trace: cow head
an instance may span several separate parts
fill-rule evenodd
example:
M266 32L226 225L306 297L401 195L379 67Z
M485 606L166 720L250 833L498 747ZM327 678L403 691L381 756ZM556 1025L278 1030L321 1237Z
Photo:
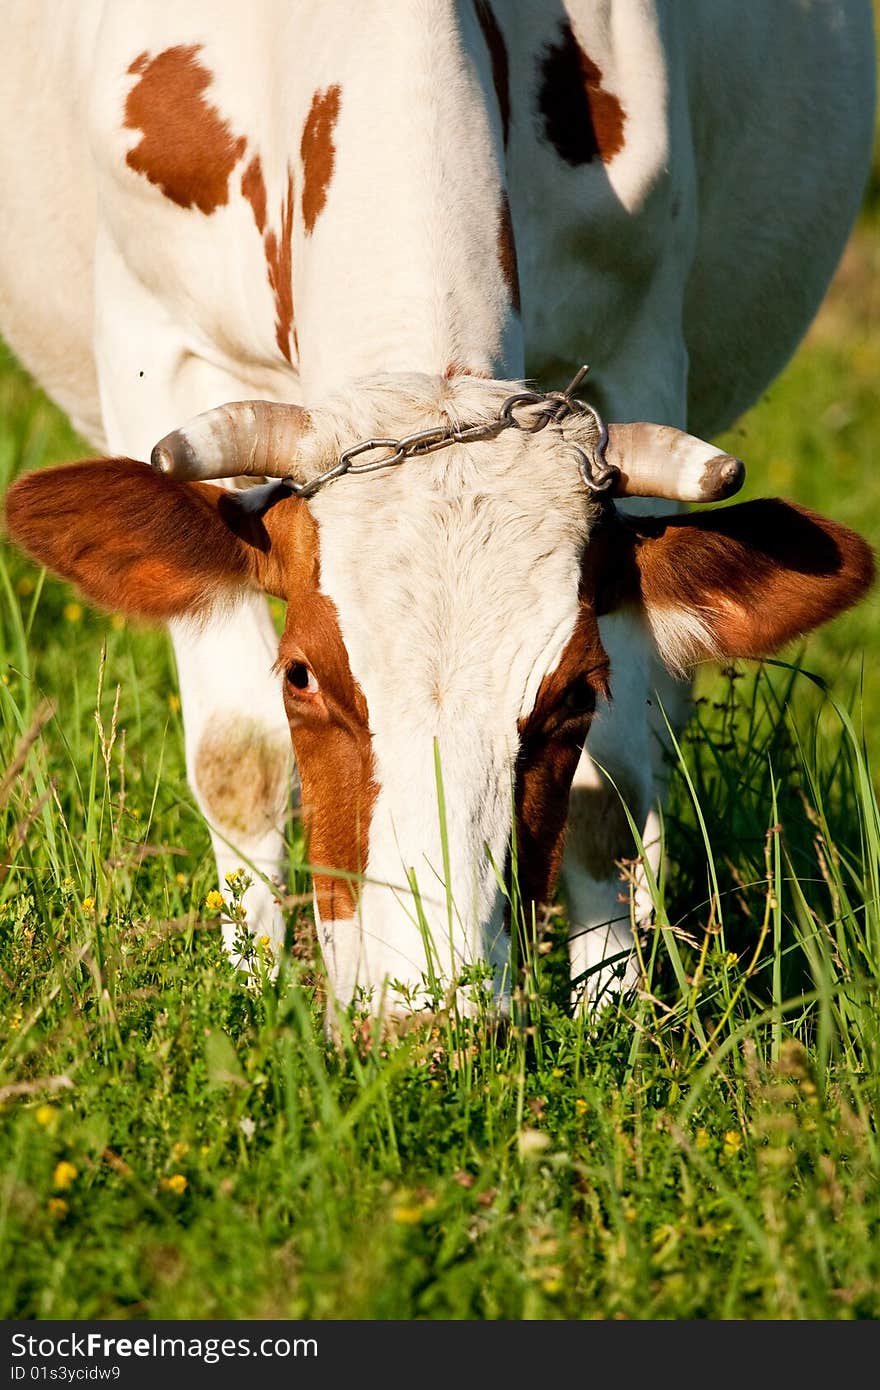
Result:
M597 620L620 608L636 614L667 665L681 672L702 659L765 656L858 600L873 578L872 554L863 539L835 523L778 500L756 501L688 516L620 519L583 486L576 448L596 426L590 416L552 423L536 434L513 430L406 461L402 466L334 481L306 499L279 490L270 507L205 481L244 473L312 480L359 439L400 437L438 422L471 425L493 420L514 384L399 376L372 380L319 410L239 402L199 417L156 447L153 469L129 460L99 460L31 473L9 489L6 517L12 538L96 602L153 621L203 615L247 588L263 589L288 603L277 669L302 783L320 938L332 988L343 1004L362 986L378 1000L390 981L404 982L416 1003L425 977L454 982L466 965L488 962L499 994L509 987L503 882L515 826L520 889L525 899L546 900L559 865L571 779L594 716L615 686ZM679 431L649 426L611 426L607 457L620 469L619 491L695 501L728 495L742 480L738 463Z

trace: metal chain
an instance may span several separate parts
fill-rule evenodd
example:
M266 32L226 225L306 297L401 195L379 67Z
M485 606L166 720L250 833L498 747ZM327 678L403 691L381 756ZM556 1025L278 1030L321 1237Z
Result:
M283 479L284 488L298 497L309 498L328 483L346 474L359 475L398 465L408 458L419 457L454 444L469 443L495 437L504 429L511 428L530 434L538 433L550 423L559 424L569 414L591 417L597 430L597 439L591 447L591 457L581 445L568 441L578 459L578 466L584 484L591 492L601 495L609 491L618 478L619 470L605 461L608 432L595 406L576 399L574 395L590 368L584 364L565 390L542 393L527 390L514 393L503 402L496 417L482 424L461 427L440 425L415 432L399 439L373 438L361 441L345 450L333 466L307 482L299 483L290 477ZM379 449L390 450L383 457L361 463L354 462L359 456ZM535 405L543 405L544 409L534 413L526 420L518 418L516 411Z

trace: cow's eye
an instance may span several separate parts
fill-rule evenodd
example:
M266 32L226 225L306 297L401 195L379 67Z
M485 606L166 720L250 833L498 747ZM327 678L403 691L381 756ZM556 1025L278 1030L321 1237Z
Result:
M582 677L572 684L565 693L561 702L561 708L566 715L570 717L584 716L594 713L596 706L596 691L586 677Z
M314 674L305 662L297 661L292 663L287 667L285 675L287 682L298 695L308 696L318 694L319 686Z

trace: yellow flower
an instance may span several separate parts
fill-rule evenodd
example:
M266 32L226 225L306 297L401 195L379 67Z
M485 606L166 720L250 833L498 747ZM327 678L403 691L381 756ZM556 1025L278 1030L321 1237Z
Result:
M186 876L182 872L178 872L175 876L175 880L178 885L183 886L186 884Z
M731 1156L737 1153L742 1145L742 1134L736 1130L726 1131L724 1138L724 1151L725 1155Z
M576 1098L575 1103L575 1110L578 1115L582 1115L586 1113L588 1109L588 1105L587 1101L581 1098Z
M95 899L93 896L89 896L83 899L82 904L83 912L90 913L95 909Z
M66 621L70 623L76 623L80 622L83 616L83 607L77 602L68 602L63 609L63 615Z
M205 906L210 910L220 910L224 905L224 901L221 893L218 890L214 889L209 891L205 899Z
M178 1160L186 1156L189 1151L190 1146L187 1142L179 1141L173 1144L171 1152L174 1159Z
M698 1150L705 1150L710 1146L711 1140L709 1133L704 1127L697 1130L695 1138L695 1145Z
M168 1177L162 1178L159 1185L165 1190L170 1191L179 1196L184 1193L188 1185L188 1181L185 1175L180 1173L176 1173Z
M66 1160L62 1160L56 1165L53 1176L53 1186L59 1190L65 1190L71 1187L78 1176L78 1170L75 1165Z
M556 1080L561 1078L565 1075L564 1070L558 1067L554 1067L551 1074Z
M394 1208L392 1212L393 1220L401 1224L418 1224L422 1219L424 1208L420 1206L413 1206L401 1205Z
M35 1110L35 1117L38 1124L44 1127L50 1128L54 1128L57 1121L58 1114L57 1108L49 1104L42 1104Z
M49 1214L55 1219L62 1219L69 1213L69 1204L62 1198L53 1197L49 1199L47 1206Z

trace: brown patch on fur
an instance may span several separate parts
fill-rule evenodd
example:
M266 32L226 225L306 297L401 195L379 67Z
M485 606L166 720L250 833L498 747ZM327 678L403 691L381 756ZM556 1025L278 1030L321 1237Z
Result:
M560 25L560 36L556 43L545 48L541 61L538 103L543 119L545 135L562 159L573 166L582 166L598 157L607 165L625 145L624 130L626 114L618 98L602 87L602 72L582 49L569 22Z
M319 557L317 529L306 504L282 502L269 513L274 535L280 538L275 565L280 564L284 591L296 600L288 604L287 621L280 647L279 667L304 659L315 674L321 694L312 701L301 699L285 680L285 702L302 787L301 800L309 841L309 862L354 875L364 872L367 860L369 827L377 792L367 705L362 692L352 675L333 602L319 591ZM355 915L358 885L351 880L317 872L313 878L320 916L325 922Z
M631 601L656 610L694 614L709 628L722 658L760 658L827 621L860 600L873 582L875 570L873 551L859 535L833 521L778 499L763 499L691 515L630 519L625 529L630 538L609 549L603 573L604 595L600 612Z
M506 193L502 193L498 217L497 246L499 263L503 277L507 286L513 308L518 314L521 308L520 286L518 272L518 264L512 219L509 201Z
M262 235L269 283L275 300L275 334L278 347L289 363L298 353L292 290L292 240L294 195L293 172L288 168L287 196L281 203L280 234L265 229L267 218L267 194L260 157L255 155L242 177L241 186L242 194L251 206L258 232Z
M267 232L264 241L269 281L275 298L276 316L276 341L281 351L288 361L292 361L291 350L291 338L294 353L298 356L298 345L293 313L292 282L292 231L293 209L293 172L288 170L287 198L281 204L281 229L278 238L273 231Z
M542 681L533 713L520 723L520 754L518 758L516 796L519 893L529 919L529 903L546 903L551 896L562 858L572 779L589 730L596 695L607 694L608 660L600 639L594 609L584 602L573 634L555 670ZM566 707L566 696L573 697L575 708Z
M301 140L301 152L304 179L302 201L303 215L306 233L311 235L319 215L324 207L335 161L334 128L339 115L341 88L334 84L324 92L316 91L304 127Z
M241 184L241 193L251 206L258 232L262 235L265 228L266 220L267 198L260 157L256 155L250 162L242 175Z
M237 835L252 837L265 832L281 823L285 813L289 786L290 752L287 743L281 744L259 723L245 719L231 719L209 729L199 744L195 766L195 785L203 801L207 817L212 824Z
M211 72L196 60L200 44L168 48L151 59L146 52L136 58L127 71L139 78L126 97L124 126L141 132L140 142L126 154L126 164L161 189L164 195L182 208L196 207L207 216L228 202L229 177L247 145L244 137L234 138L228 124L204 95L212 80Z
M504 149L508 147L511 109L508 54L504 37L489 0L475 0L475 10L490 56L493 82L498 102L501 120Z

